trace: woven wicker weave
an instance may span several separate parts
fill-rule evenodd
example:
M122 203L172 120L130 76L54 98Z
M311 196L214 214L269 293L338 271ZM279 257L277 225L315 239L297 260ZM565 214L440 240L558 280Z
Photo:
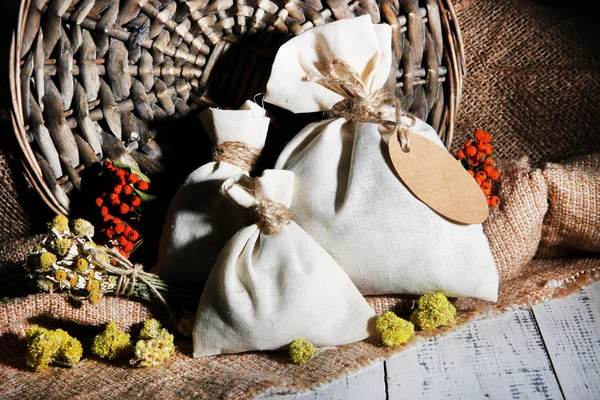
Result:
M464 72L462 38L450 0L324 0L187 0L24 0L21 6L18 27L13 39L10 64L14 128L23 152L29 178L48 205L56 212L69 214L71 194L80 188L82 172L105 157L139 164L143 172L160 173L164 155L155 138L170 133L156 128L156 121L180 117L206 106L234 108L264 90L274 55L282 43L310 28L336 20L370 14L374 23L385 22L393 26L393 41L396 93L410 111L434 126L448 147L451 143L461 92Z

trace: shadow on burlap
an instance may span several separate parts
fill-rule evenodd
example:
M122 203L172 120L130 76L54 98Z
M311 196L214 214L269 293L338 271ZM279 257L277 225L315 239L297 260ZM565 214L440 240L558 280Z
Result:
M551 221L545 220L550 194L541 166L546 162L599 151L600 104L599 51L589 27L575 13L525 0L470 0L455 5L464 36L469 74L466 80L455 145L459 145L478 127L494 133L497 158L518 160L528 155L530 160L510 161L499 164L503 176L499 189L504 204L493 212L485 227L501 278L498 304L493 304L471 299L460 299L455 302L460 312L457 327L435 331L437 335L443 335L471 320L567 295L598 277L600 260L597 256L572 253L558 259L533 259L547 223L555 224L556 212ZM41 375L28 371L24 363L23 331L33 322L69 322L88 327L78 336L85 341L109 320L115 320L122 328L129 328L152 316L163 317L162 309L132 301L107 297L99 308L87 305L75 309L60 295L34 295L0 304L0 393L9 398L69 398L73 397L116 398L140 397L175 398L246 398L261 393L292 393L319 387L381 359L403 351L428 337L420 333L409 344L393 349L382 348L374 338L322 353L305 366L292 365L284 352L253 353L191 359L191 340L177 338L178 352L162 367L141 370L103 362L90 355L87 346L84 364L75 369L52 367ZM0 150L0 269L22 262L35 240L24 237L40 230L47 214L23 179L23 172L14 158L15 144L4 140ZM374 296L367 299L378 313L391 309L406 317L416 297L404 296Z

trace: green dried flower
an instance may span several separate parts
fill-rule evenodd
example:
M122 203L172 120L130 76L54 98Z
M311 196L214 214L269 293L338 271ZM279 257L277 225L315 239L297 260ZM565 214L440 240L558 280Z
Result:
M48 229L50 230L55 229L60 233L68 232L69 231L69 227L68 225L69 221L67 217L63 215L56 215L48 225Z
M439 292L434 294L428 294L421 296L418 302L418 307L411 316L411 321L422 329L428 331L435 329L439 327L451 325L455 323L456 309L449 301L443 293Z
M41 270L45 272L49 271L57 260L57 256L52 253L49 252L45 252L39 255L39 265Z
M131 339L129 334L119 329L115 322L111 321L107 325L105 331L94 338L92 349L93 353L102 358L113 360L123 356L127 356L131 353L132 347Z
M161 326L160 322L155 319L147 319L144 323L140 333L139 339L144 340L148 340L157 338L161 332Z
M90 238L94 236L94 226L88 221L81 218L77 218L73 223L73 232L76 237L81 237L86 236Z
M291 358L293 363L298 364L306 364L311 358L315 352L315 348L313 344L299 337L290 344L289 354Z
M408 340L414 335L414 324L399 317L395 313L388 311L378 317L376 323L376 329L382 339L383 344L388 347L394 347L406 342Z
M64 257L68 252L72 246L73 244L72 240L67 238L62 238L64 239L58 239L54 241L51 245L54 252L58 255L62 257Z
M151 367L160 365L172 355L175 349L174 342L174 336L165 329L162 327L155 338L147 340L139 340L136 344L134 351L134 357L131 361L131 364L137 367Z

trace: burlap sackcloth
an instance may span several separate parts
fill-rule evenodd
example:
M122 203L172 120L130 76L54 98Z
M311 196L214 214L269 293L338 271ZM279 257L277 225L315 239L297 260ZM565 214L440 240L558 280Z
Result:
M304 366L292 365L284 352L255 353L191 359L191 340L182 338L176 339L177 353L160 368L132 369L123 364L105 363L89 355L89 339L99 332L103 323L114 319L122 328L130 328L151 316L164 317L163 309L133 301L107 297L99 308L86 304L76 309L60 295L35 295L8 301L0 306L0 398L128 398L132 397L179 398L247 398L263 392L282 393L315 389L381 359L407 349L427 336L419 335L409 343L396 349L385 349L373 338L323 353ZM470 75L466 77L455 146L459 146L478 127L495 134L495 148L499 158L516 159L529 155L531 166L541 167L544 162L561 160L573 156L600 151L598 136L600 94L598 35L591 34L579 17L526 0L470 0L454 4L463 32ZM470 299L458 299L459 319L456 327L435 331L440 336L475 318L567 295L599 276L600 260L596 255L571 254L568 258L531 260L543 235L549 185L541 177L543 173L522 162L500 164L504 176L500 188L500 196L512 194L492 215L486 226L493 252L498 264L501 280L498 304L492 304ZM25 181L17 162L7 163L12 157L2 145L0 155L0 270L21 262L37 238L22 238L40 230L40 221L46 221L27 199ZM28 371L24 363L24 331L33 322L78 332L84 343L86 362L74 369L52 368L39 374ZM400 313L409 311L415 297L377 296L367 299L378 313L390 309ZM524 232L532 239L512 238L516 232Z

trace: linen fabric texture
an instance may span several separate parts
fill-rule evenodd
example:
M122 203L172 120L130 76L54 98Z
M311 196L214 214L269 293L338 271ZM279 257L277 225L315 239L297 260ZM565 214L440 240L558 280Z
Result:
M220 193L221 185L229 178L250 174L245 168L223 161L213 161L202 166L190 174L179 189L171 202L165 221L162 234L157 265L151 271L170 281L192 285L204 285L213 265L225 243L245 224L245 215L238 207L234 207L228 202L223 202L223 197ZM226 110L211 108L201 114L200 119L216 146L229 142L240 144L256 151L262 151L265 143L269 122L264 109L251 101L246 101L239 110Z
M300 227L293 220L280 225L278 233L266 234L265 223L259 221L239 230L224 247L210 275L205 289L200 300L193 332L194 357L259 350L275 350L284 348L297 338L304 338L318 347L342 345L362 340L369 336L375 313L338 264ZM263 202L272 202L289 208L293 196L294 174L288 171L267 170L257 179L243 177L230 179L222 186L226 197L243 211Z
M460 225L443 218L411 194L393 171L387 150L386 135L375 123L357 123L340 117L309 124L286 146L276 163L276 168L293 171L297 178L292 211L295 221L315 239L340 265L363 294L421 294L441 291L450 296L468 296L493 301L497 300L498 276L488 242L480 225ZM335 58L348 63L360 76L368 91L380 90L388 79L391 67L391 27L387 25L373 25L369 16L343 20L312 29L292 39L281 47L275 59L266 94L265 101L296 113L329 111L343 97L306 77L322 76L317 65ZM434 130L418 118L411 131L444 147ZM410 123L403 116L402 123Z

